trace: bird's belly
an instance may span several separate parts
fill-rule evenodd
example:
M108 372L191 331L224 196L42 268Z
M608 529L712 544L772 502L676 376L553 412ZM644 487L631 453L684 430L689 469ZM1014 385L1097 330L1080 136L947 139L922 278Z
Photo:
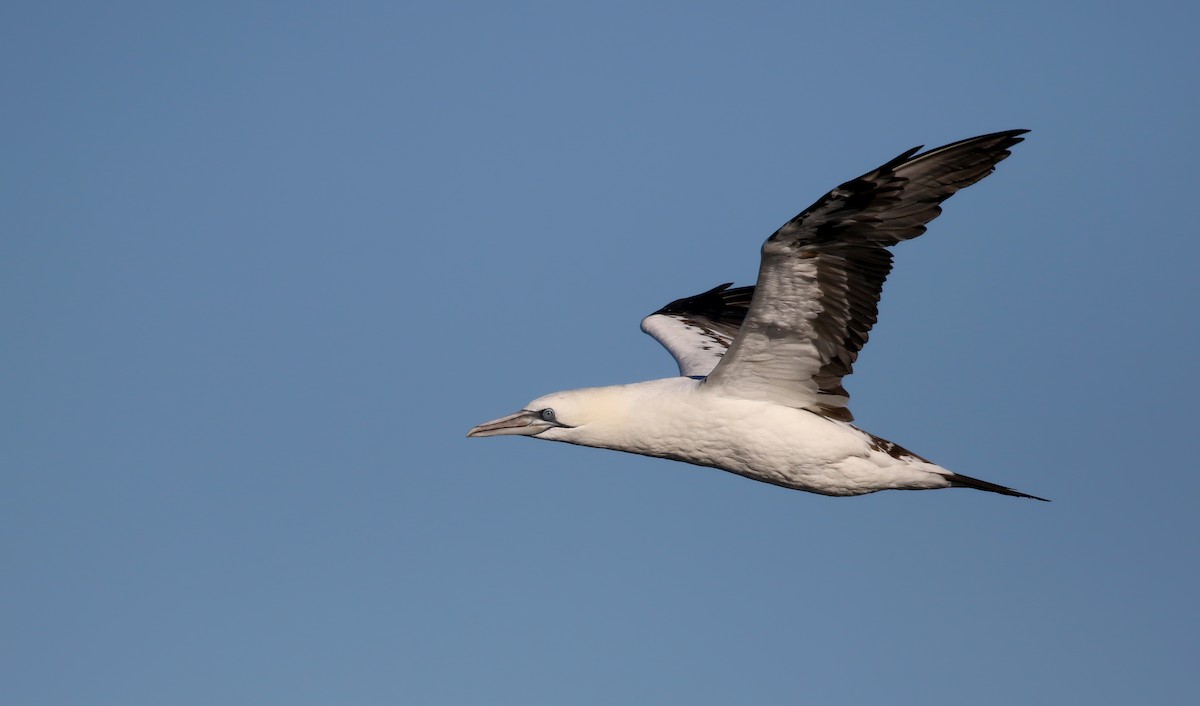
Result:
M689 409L694 413L674 414L657 417L660 422L631 437L631 447L623 450L717 468L757 480L791 488L832 495L855 495L880 489L871 477L878 468L869 460L870 450L863 432L806 411L755 402L739 402L714 411L698 404Z

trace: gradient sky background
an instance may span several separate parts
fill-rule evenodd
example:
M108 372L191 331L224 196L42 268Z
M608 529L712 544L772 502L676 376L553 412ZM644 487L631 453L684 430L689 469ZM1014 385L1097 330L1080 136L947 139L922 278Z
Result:
M824 3L36 3L6 3L1 11L0 308L0 564L0 701L8 706L280 704L1193 704L1198 689L1197 268L1196 183L1200 11L1186 2ZM830 188L910 148L1020 126L1034 130L990 179L956 196L925 237L900 246L874 334L848 384L860 424L950 468L1054 499L1051 505L964 490L829 499L677 463L523 439L465 440L465 430L552 390L671 376L674 362L637 328L641 315L721 282L752 283L763 238Z

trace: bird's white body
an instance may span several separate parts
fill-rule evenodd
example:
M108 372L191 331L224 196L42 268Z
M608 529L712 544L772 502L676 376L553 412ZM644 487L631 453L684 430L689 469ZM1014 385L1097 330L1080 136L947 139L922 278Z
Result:
M581 389L550 394L529 404L532 409L555 408L563 418L579 422L571 427L551 427L534 438L616 450L718 468L763 482L826 495L851 496L887 489L929 489L950 487L947 470L909 454L891 455L886 451L891 445L845 422L838 421L804 410L764 401L725 397L694 378L678 377L617 386Z

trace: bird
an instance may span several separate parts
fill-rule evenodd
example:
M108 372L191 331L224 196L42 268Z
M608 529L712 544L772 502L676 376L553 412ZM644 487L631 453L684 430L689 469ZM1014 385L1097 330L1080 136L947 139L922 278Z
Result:
M915 146L870 172L837 186L774 232L763 244L756 285L733 288L731 282L670 303L644 318L640 327L668 350L680 368L677 376L636 383L556 392L537 398L517 412L471 428L467 437L517 435L680 461L727 471L756 481L826 496L856 496L887 490L966 488L1037 500L1047 499L949 470L905 448L855 426L844 384L877 319L882 286L892 267L890 247L923 234L948 197L990 175L1028 130L1016 129L972 137L923 152Z

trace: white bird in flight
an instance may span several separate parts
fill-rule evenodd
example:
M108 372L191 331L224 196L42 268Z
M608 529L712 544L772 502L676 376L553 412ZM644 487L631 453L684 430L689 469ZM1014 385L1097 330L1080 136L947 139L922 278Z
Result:
M716 468L774 485L831 496L855 496L888 489L916 490L963 487L1044 500L1000 485L956 473L853 425L842 378L849 373L877 317L881 289L893 262L888 247L923 234L927 223L939 215L941 201L992 173L1027 130L1012 130L970 138L919 154L917 146L874 170L834 189L771 235L762 247L757 286L731 289L729 284L669 304L642 320L642 329L661 343L678 362L680 376L637 383L557 392L535 399L518 412L470 429L468 437L518 435L653 456Z

